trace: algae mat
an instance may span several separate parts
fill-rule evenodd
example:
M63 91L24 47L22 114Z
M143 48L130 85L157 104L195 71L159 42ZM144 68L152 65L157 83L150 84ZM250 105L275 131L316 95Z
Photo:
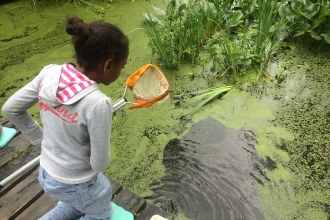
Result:
M298 45L295 49L283 51L274 62L274 68L270 70L273 76L280 74L286 79L282 82L277 84L258 83L255 87L244 86L229 93L223 99L213 102L194 115L191 121L183 120L183 116L188 110L175 109L176 97L196 87L205 86L206 82L190 79L192 71L197 76L201 71L201 67L185 65L178 71L169 71L161 67L171 84L171 98L166 102L148 109L134 110L123 109L118 112L114 120L111 144L112 160L107 173L136 193L144 196L153 194L151 186L161 185L160 179L166 174L162 161L164 148L169 141L175 138L180 138L187 133L193 124L210 117L233 129L245 128L253 131L258 143L255 147L260 157L268 158L275 163L276 167L264 175L264 185L258 185L265 219L329 219L329 213L329 141L329 73L329 59L327 53L317 49L315 45L310 48ZM123 92L125 79L138 68L147 63L158 63L148 46L147 36L141 28L145 28L141 12L151 8L154 4L164 8L166 4L161 1L154 1L145 2L119 1L114 4L104 4L99 1L88 1L107 9L104 11L81 4L77 6L62 4L62 1L37 1L36 9L30 0L13 1L0 5L0 75L1 79L0 96L0 106L12 94L31 80L40 71L43 66L52 63L74 62L70 37L64 32L63 21L67 15L80 15L87 21L102 19L118 25L129 37L131 42L129 61L119 80L107 87L100 88L114 100L120 98ZM38 121L38 111L36 106L31 109L31 113Z
M237 129L242 128L250 129L255 133L257 141L255 148L260 156L271 160L273 168L264 175L264 185L259 185L259 191L262 202L265 219L329 219L330 215L329 202L330 197L329 192L330 175L329 168L329 155L330 145L329 122L330 118L329 107L330 102L329 77L330 64L328 55L329 45L319 45L308 42L301 42L297 41L291 49L284 47L280 50L269 69L270 75L276 79L280 76L285 80L276 80L272 82L258 82L252 88L243 83L240 91L236 90L226 95L223 100L213 104L203 110L196 116L196 120L211 116L229 127Z

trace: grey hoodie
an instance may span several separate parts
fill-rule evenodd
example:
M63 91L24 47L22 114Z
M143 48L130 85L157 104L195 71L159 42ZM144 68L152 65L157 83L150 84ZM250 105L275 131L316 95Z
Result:
M110 137L113 107L111 99L104 94L98 89L98 85L84 76L74 69L72 64L66 63L62 65L49 65L43 68L39 74L29 83L8 99L2 108L3 113L11 123L15 124L30 141L34 145L41 144L41 155L40 164L49 174L52 178L60 182L71 184L76 184L85 182L89 180L97 173L102 171L108 167L110 160ZM40 126L30 115L27 110L37 102L39 102L41 120L43 125L43 131ZM64 76L67 81L64 86L62 82L66 68L71 68L72 72L76 71L77 77L69 79ZM67 94L67 96L63 98L63 94Z

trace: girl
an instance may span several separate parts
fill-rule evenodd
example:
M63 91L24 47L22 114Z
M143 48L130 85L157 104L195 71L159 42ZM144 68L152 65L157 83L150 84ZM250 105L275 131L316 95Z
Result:
M62 202L40 219L73 219L84 216L80 219L111 219L113 208L111 204L112 191L109 181L101 172L108 167L110 160L110 136L113 111L111 99L101 92L98 87L99 82L107 86L116 80L127 61L129 50L129 41L122 31L112 24L100 21L96 21L88 24L78 17L72 17L67 19L66 32L72 36L77 64L67 63L60 65L46 65L33 80L9 98L2 108L4 114L30 141L34 145L41 144L41 153L39 173L39 180L45 192L50 196ZM39 125L30 115L27 110L37 102L39 102L41 120L43 125L43 130Z

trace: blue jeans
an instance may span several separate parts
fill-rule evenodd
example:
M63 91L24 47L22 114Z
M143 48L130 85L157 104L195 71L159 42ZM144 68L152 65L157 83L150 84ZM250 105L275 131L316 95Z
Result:
M40 166L39 171L39 181L46 194L55 199L62 202L55 207L42 217L39 219L44 220L68 220L80 218L82 220L110 220L113 212L111 204L112 191L109 180L101 173L96 174L91 180L80 184L68 184L59 182L51 178L47 172Z

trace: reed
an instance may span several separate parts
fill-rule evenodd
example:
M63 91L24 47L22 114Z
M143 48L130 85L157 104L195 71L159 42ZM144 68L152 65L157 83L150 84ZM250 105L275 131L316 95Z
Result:
M277 20L279 18L278 14L278 10L279 6L277 1L262 0L257 1L258 8L257 13L258 21L256 43L255 48L255 52L257 60L256 61L260 64L261 68L266 68L268 64L271 55L274 50L274 46L275 46L279 39L279 34L283 28L282 21L281 19Z
M156 51L167 68L172 69L177 69L183 60L195 63L204 44L205 31L212 34L219 25L216 21L217 19L217 11L212 3L205 0L189 0L185 3L179 3L175 0L171 0L167 6L166 12L163 13L161 9L153 8L159 16L154 16L148 12L143 14L147 24L148 24L148 28L146 32L152 47Z
M148 23L147 21L148 29L146 29L146 33L153 48L158 54L165 65L168 69L178 69L178 68L180 64L180 60L181 56L179 56L182 51L182 34L180 33L177 39L173 34L175 33L168 31L167 33L163 30L161 28L155 20L154 20L149 12L147 12L148 18L149 16L149 20ZM168 29L167 25L162 27ZM178 39L178 41L175 40Z
M222 95L223 95L234 89L234 86L221 86L223 87L215 88L210 88L191 93L190 94L195 96L189 99L185 102L182 104L178 106L178 108L182 108L190 106L194 106L191 110L187 115L188 116L190 116L196 112L203 106Z

